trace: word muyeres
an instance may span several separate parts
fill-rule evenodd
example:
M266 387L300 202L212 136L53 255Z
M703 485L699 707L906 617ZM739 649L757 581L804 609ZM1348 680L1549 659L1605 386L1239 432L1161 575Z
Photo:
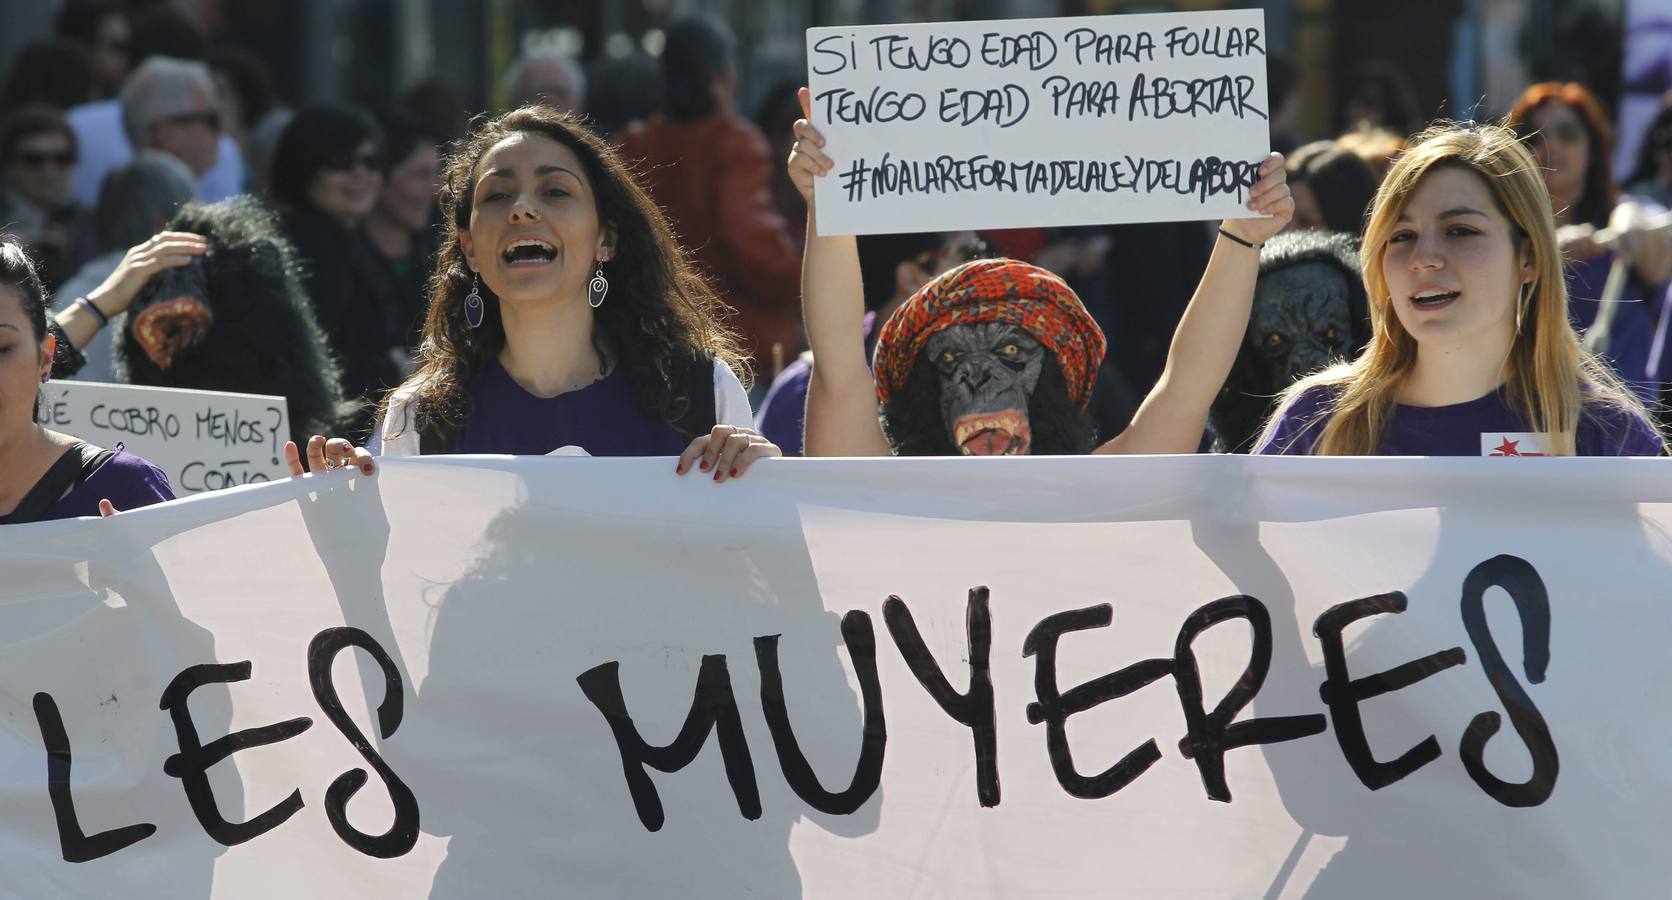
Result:
M1318 617L1312 630L1322 646L1326 676L1319 693L1329 712L1233 721L1263 686L1273 654L1270 616L1262 602L1243 594L1212 601L1188 615L1180 629L1172 656L1141 661L1063 691L1056 675L1058 641L1065 633L1110 626L1113 612L1107 604L1049 615L1030 630L1021 652L1036 661L1035 700L1026 706L1028 722L1046 727L1046 752L1063 791L1077 798L1104 799L1132 783L1163 756L1152 737L1101 773L1086 775L1076 768L1067 733L1068 718L1168 677L1173 678L1187 727L1178 751L1196 763L1207 797L1230 802L1223 756L1235 748L1302 739L1333 727L1339 748L1359 780L1373 791L1393 784L1442 756L1438 740L1432 735L1385 763L1372 753L1358 707L1362 701L1406 687L1467 661L1463 647L1451 647L1380 673L1354 678L1348 670L1342 631L1367 617L1406 611L1407 599L1397 592L1340 603ZM1488 796L1508 807L1541 805L1552 793L1559 768L1556 747L1544 718L1499 651L1486 620L1483 595L1498 586L1513 599L1521 619L1525 675L1534 684L1542 682L1550 659L1550 605L1542 579L1527 561L1504 554L1474 567L1463 583L1460 616L1486 675L1533 760L1533 772L1525 782L1511 783L1492 775L1483 762L1485 745L1503 725L1500 713L1486 710L1471 718L1457 750L1468 775ZM646 743L626 709L616 661L596 666L576 678L583 692L607 719L617 743L628 790L644 828L655 832L665 824L663 807L647 767L671 774L692 763L712 732L716 732L725 772L741 814L751 820L763 815L758 787L724 654L703 657L689 714L674 741L661 747ZM799 746L786 708L775 634L754 639L763 711L785 781L807 805L831 815L853 814L879 789L887 739L873 628L869 614L855 609L844 616L841 629L859 683L864 713L860 755L853 776L841 791L826 790ZM907 604L892 595L881 610L889 633L911 672L944 712L973 732L977 801L986 808L1000 804L995 700L990 668L992 631L987 588L970 590L967 611L969 685L962 693L953 686L923 640ZM1210 710L1206 709L1192 643L1211 627L1237 618L1246 621L1253 635L1250 662L1229 693Z

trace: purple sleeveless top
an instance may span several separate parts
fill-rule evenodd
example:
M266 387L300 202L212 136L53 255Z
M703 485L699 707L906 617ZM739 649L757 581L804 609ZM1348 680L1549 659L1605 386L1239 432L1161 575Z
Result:
M99 515L98 505L101 499L109 499L118 511L126 511L174 499L168 478L161 470L144 459L127 453L120 442L111 456L80 484L72 489L52 505L40 521ZM9 516L2 516L0 524L12 524Z

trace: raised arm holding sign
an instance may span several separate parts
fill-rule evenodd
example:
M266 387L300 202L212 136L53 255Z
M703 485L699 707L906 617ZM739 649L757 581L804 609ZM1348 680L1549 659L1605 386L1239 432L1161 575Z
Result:
M794 125L797 142L789 159L790 175L809 203L808 241L803 270L804 318L816 360L808 391L806 454L812 456L1069 453L1092 452L1092 429L1085 411L1104 348L1103 336L1067 285L1046 270L1015 261L978 261L961 266L930 283L897 312L879 337L875 379L863 353L861 276L854 237L821 234L813 183L836 168L820 131L805 118ZM1200 284L1176 331L1164 372L1126 431L1094 449L1100 453L1189 453L1198 446L1208 410L1235 357L1250 310L1261 242L1282 229L1294 212L1279 154L1272 154L1256 168L1259 178L1250 191L1246 209L1265 218L1226 219ZM802 91L803 109L810 114L808 91ZM875 397L885 404L879 421Z

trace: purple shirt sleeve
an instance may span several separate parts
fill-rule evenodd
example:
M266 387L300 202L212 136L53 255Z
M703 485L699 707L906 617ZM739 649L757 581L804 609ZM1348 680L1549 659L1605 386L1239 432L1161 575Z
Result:
M757 426L761 434L778 446L786 456L803 456L803 436L806 402L811 368L804 360L798 359L785 368L774 380L757 417Z
M1588 407L1583 414L1576 439L1576 453L1581 456L1659 456L1665 453L1664 443L1653 425L1636 411L1607 407Z
M1275 414L1275 424L1265 438L1256 447L1253 453L1264 455L1307 455L1311 453L1324 424L1321 414L1325 392L1323 388L1311 388L1297 395Z
M58 519L99 515L98 507L100 499L108 499L118 511L126 511L174 499L167 476L158 468L142 458L129 454L119 443L112 457L99 466L84 482L69 492L50 508L45 519Z

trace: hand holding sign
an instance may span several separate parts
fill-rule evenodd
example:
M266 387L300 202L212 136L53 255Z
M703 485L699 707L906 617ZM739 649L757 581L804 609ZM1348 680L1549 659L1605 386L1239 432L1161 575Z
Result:
M1292 218L1295 206L1287 183L1283 156L1273 151L1261 165L1259 171L1260 180L1252 187L1246 207L1252 212L1267 217L1254 219L1225 219L1220 227L1231 236L1252 244L1260 244L1283 230Z
M807 30L811 111L822 133L841 147L836 179L817 182L819 229L824 234L861 234L1215 219L1239 215L1261 175L1255 162L1269 148L1263 16L1257 9L1213 12L817 28Z
M1249 198L1245 205L1250 212L1266 218L1252 219L1225 219L1221 228L1236 238L1251 244L1260 244L1285 228L1293 217L1294 203L1286 179L1283 155L1273 152L1259 166L1257 172L1258 181L1249 189ZM793 124L792 130L796 140L788 160L788 175L812 209L815 204L814 179L829 174L836 165L824 151L826 141L822 133L810 122L809 89L803 86L798 94L804 116Z
M810 93L808 87L801 87L797 93L803 116L792 125L792 133L796 139L787 162L791 180L812 210L815 203L814 177L828 174L833 168L833 163L822 151L825 141L822 135L810 122Z

